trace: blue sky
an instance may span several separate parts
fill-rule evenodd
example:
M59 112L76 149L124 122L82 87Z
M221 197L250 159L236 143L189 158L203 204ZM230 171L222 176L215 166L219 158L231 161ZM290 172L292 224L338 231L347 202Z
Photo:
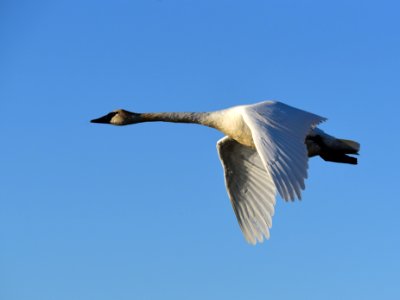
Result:
M2 1L0 5L0 125L2 136L0 191L0 298L8 300L98 299L400 299L399 218L400 203L397 190L399 176L398 139L400 44L398 1L76 1ZM215 145L221 134L208 128L192 125L151 123L120 128L90 124L89 120L120 107L133 111L207 111L273 99L328 117L321 129L337 136L361 141L362 149L358 166L330 164L316 158L311 160L307 188L300 203L284 203L279 197L270 240L254 247L245 243L229 202Z

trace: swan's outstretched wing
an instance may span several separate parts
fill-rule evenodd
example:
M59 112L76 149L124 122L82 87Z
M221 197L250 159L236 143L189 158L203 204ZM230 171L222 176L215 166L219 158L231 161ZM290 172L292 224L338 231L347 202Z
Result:
M255 244L257 241L262 242L264 237L269 239L269 229L272 225L272 217L274 213L275 198L276 190L275 185L266 170L260 157L255 149L243 145L228 137L225 137L217 142L217 147L224 170L226 187L236 216L241 229L246 239L250 243Z
M311 128L326 119L317 115L303 111L279 102L268 101L244 107L243 118L251 131L253 140L257 150L262 160L273 180L279 193L283 199L288 200L301 199L301 190L305 189L304 181L307 176L308 160L307 149L305 143L305 139Z

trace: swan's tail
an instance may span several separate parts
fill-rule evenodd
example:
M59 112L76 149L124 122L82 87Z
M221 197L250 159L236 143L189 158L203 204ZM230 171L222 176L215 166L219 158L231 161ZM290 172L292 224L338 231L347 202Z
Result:
M316 129L314 133L307 137L306 143L308 147L309 151L309 156L319 155L323 159L326 161L341 163L354 164L355 166L358 162L356 157L349 155L358 155L360 148L360 144L356 141L344 139L338 139L323 132L322 130Z

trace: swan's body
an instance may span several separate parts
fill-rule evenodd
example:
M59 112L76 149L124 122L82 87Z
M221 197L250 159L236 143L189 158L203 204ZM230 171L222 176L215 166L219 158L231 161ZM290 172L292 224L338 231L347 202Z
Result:
M325 160L330 161L357 164L357 159L346 154L357 154L359 150L359 144L353 141L337 139L315 127L326 118L304 111L279 102L269 101L251 105L239 106L219 111L204 113L147 113L141 114L129 112L125 110L116 110L103 117L90 121L94 123L106 123L116 125L125 125L143 122L160 121L186 123L195 123L211 127L223 132L226 136L217 142L217 147L224 170L226 187L235 213L242 231L247 241L254 244L258 241L262 242L264 237L269 239L269 229L272 225L272 217L274 213L275 197L277 190L283 199L288 200L301 199L301 191L305 188L304 181L307 176L308 157L319 155Z

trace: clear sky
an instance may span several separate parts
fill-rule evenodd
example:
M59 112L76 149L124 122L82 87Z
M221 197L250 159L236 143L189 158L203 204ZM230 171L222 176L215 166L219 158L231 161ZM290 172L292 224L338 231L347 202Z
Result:
M1 0L0 5L0 128L1 135L0 178L0 300L210 299L400 299L399 171L400 25L398 1L182 1L172 0L120 1L21 1ZM316 158L311 160L307 187L301 202L287 203L278 198L270 240L254 247L244 241L225 190L223 175L215 145L222 134L211 129L193 125L152 123L120 128L88 123L93 119L119 107L134 111L209 111L269 99L275 99L329 118L322 129L339 137L355 139L363 145L358 166L331 164Z

